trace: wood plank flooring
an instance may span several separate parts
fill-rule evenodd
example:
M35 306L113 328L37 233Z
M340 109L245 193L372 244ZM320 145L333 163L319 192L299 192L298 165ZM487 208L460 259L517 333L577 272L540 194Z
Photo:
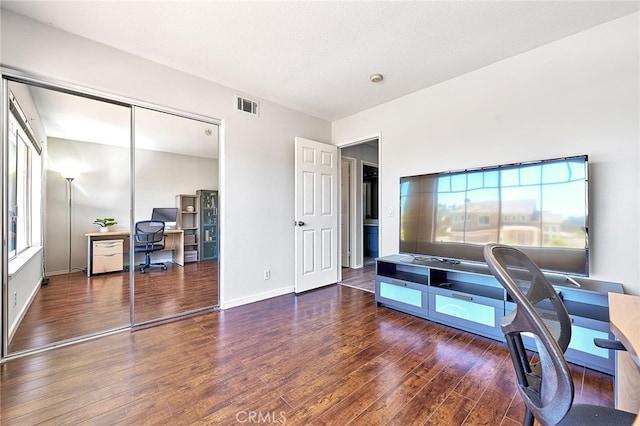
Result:
M359 289L373 293L375 292L375 265L376 264L356 269L346 268L342 268L342 282L339 284Z
M134 276L134 323L140 323L182 313L218 304L218 264L217 259L187 263L183 267L168 264L169 270L153 269L149 270L143 274L136 272Z
M97 333L130 325L129 272L102 274L88 277L82 271L69 274L52 276L48 285L40 288L8 347L11 353L41 347L52 343ZM134 322L140 323L218 304L218 267L217 260L188 263L183 267L167 263L168 270L152 269L142 274L136 271L134 275L135 289L134 295L135 307Z
M155 425L284 423L294 425L520 425L524 409L515 389L513 369L504 344L375 305L373 294L339 284L295 296L290 294L223 311L212 312L133 332L125 332L12 360L1 365L0 404L2 425L67 424L116 425ZM613 377L572 365L577 401L613 406Z

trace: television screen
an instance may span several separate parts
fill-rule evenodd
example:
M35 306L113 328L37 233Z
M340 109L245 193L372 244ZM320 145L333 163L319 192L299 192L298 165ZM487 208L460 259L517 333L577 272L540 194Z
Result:
M400 178L400 253L441 260L483 262L483 246L488 243L499 243L515 246L527 253L542 270L588 276L588 156L575 157L490 167L480 169L419 175Z

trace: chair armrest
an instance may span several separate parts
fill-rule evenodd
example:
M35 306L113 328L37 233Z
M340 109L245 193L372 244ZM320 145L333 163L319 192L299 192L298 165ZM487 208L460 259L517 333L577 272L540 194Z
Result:
M594 338L594 344L599 347L601 348L613 350L619 351L618 350L626 351L626 349L622 344L622 343L616 340L603 339L599 338Z

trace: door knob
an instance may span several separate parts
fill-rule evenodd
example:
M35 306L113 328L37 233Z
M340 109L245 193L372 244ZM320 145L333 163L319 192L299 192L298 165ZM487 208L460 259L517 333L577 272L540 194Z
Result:
M298 222L294 222L294 226L303 226L306 224L302 221L296 221Z

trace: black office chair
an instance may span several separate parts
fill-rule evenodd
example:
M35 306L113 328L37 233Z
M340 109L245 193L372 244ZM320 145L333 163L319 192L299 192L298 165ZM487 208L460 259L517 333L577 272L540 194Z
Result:
M135 240L139 244L135 245L135 253L145 253L145 263L138 265L137 268L139 268L141 273L144 273L146 269L153 267L160 267L166 271L167 267L164 263L151 263L150 258L150 253L157 251L164 250L165 247L164 242L164 229L165 225L164 222L158 221L140 221L135 224Z
M484 257L492 273L502 285L516 304L516 308L502 319L501 324L516 372L519 392L526 406L524 425L533 425L535 419L542 425L631 425L635 418L635 414L600 406L577 404L573 404L574 394L574 386L570 371L564 355L571 338L571 321L564 304L561 298L534 262L520 250L504 245L490 244L484 247ZM521 333L533 336L537 350L539 359L535 364L526 352Z

